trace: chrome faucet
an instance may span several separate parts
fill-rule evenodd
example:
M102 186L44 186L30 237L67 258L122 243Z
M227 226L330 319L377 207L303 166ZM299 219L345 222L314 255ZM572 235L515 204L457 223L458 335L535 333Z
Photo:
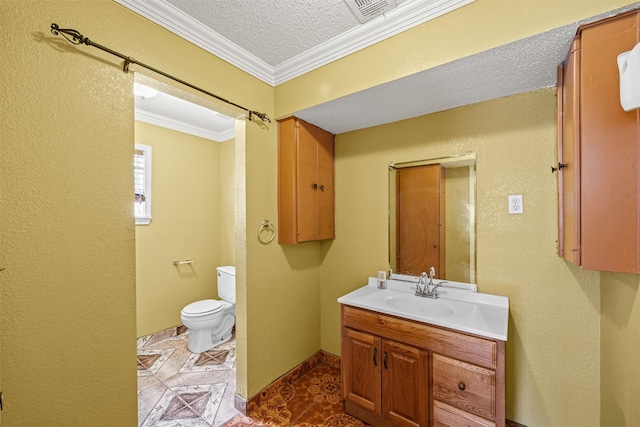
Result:
M416 287L416 291L415 295L429 298L436 299L439 297L437 290L438 287L443 286L446 282L441 282L434 285L433 280L435 274L435 270L432 266L429 271L428 282L427 281L427 274L424 272L421 273L418 283Z

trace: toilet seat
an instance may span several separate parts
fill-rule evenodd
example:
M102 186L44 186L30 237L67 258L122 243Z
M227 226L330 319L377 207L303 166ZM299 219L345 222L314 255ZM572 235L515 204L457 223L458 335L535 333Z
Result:
M223 309L223 304L221 301L210 299L193 302L187 305L182 311L182 315L193 316L201 316L215 313Z

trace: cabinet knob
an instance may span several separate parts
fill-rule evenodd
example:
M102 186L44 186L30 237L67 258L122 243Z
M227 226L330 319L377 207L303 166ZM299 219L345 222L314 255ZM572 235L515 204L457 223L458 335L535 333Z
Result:
M316 184L315 182L312 187L313 187L314 190L317 190L318 186L317 182Z
M320 188L321 191L324 191L325 187L324 185L321 185Z
M466 389L466 385L462 382L461 382L458 384L458 388L463 391Z
M553 166L551 168L551 172L553 173L567 166L567 164L559 163L557 168Z

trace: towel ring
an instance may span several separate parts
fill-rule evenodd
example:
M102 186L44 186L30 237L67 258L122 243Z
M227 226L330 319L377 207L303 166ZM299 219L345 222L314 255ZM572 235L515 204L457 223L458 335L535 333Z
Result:
M260 243L264 244L268 244L272 242L275 236L276 232L275 227L269 222L271 221L264 219L258 230L258 239ZM262 235L265 230L271 233L269 237L265 239L263 239Z

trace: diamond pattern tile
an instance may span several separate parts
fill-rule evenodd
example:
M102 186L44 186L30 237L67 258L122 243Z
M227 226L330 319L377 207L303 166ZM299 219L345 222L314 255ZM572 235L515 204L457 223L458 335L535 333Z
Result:
M214 350L198 354L191 353L187 347L188 334L163 331L157 335L138 339L138 426L143 427L189 427L193 426L218 427L239 413L234 407L235 393L235 338Z

